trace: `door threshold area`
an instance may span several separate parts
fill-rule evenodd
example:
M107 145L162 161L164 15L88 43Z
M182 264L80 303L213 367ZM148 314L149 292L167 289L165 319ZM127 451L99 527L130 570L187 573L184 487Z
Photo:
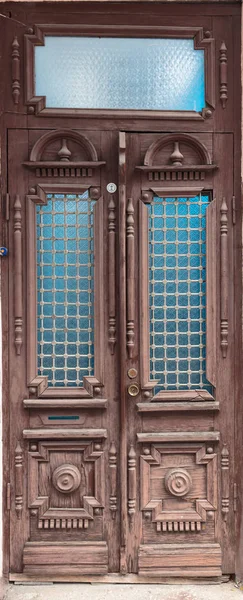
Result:
M9 582L18 585L23 585L27 584L40 585L44 583L49 584L67 583L70 584L80 583L87 584L114 584L125 585L129 584L150 585L158 585L162 584L167 585L217 585L229 582L231 576L225 575L218 577L212 577L208 578L202 577L188 578L174 577L143 577L136 574L130 574L122 575L118 573L111 573L103 576L77 575L53 575L53 577L41 575L31 575L23 573L10 573L9 578Z

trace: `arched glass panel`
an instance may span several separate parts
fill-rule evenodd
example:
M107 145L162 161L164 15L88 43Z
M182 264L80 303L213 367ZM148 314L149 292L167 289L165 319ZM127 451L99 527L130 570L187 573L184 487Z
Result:
M192 198L183 197L177 198L170 197L166 198L154 197L149 209L149 280L150 314L150 361L152 378L160 380L156 391L168 390L205 389L212 393L212 387L206 379L206 210L210 200L209 194L202 194Z
M158 110L188 110L201 111L205 104L204 50L194 50L194 39L171 39L129 38L45 36L45 46L36 46L35 51L35 95L46 96L46 107L69 108Z
M46 205L37 205L37 289L38 311L37 327L38 337L38 375L48 376L48 386L71 387L82 386L83 376L93 375L94 369L93 289L94 277L93 230L93 209L95 201L90 199L87 191L81 195L63 194L48 194Z

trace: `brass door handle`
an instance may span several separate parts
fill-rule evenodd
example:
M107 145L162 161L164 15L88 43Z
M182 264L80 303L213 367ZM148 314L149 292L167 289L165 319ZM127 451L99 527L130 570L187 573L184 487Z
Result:
M128 387L128 394L131 396L136 396L138 395L140 390L139 391L139 387L138 383L135 382L131 384Z

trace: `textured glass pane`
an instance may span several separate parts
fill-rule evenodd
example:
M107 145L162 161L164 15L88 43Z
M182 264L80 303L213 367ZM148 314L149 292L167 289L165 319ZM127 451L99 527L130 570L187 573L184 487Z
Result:
M150 319L150 360L152 377L160 381L155 391L175 389L179 390L204 388L211 392L212 388L206 378L206 253L205 242L206 220L206 208L209 202L209 196L205 194L190 198L164 198L154 197L149 209L149 275Z
M37 273L38 317L37 327L38 335L38 374L48 376L48 386L67 387L82 386L83 376L93 375L93 272L94 266L93 243L93 211L94 203L86 192L81 195L62 194L48 195L47 205L37 205Z
M36 96L46 96L47 107L110 109L190 110L201 111L205 104L204 65L204 50L195 50L193 39L110 38L80 37L59 37L47 36L45 40L45 46L36 46L35 54Z

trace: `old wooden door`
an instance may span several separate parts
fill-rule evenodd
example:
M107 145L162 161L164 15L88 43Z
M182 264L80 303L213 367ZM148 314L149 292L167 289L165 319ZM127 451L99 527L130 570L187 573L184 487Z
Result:
M21 8L14 27L9 28L7 49L11 48L13 69L9 97L14 116L5 113L7 172L3 229L9 253L2 261L7 283L3 283L4 313L10 334L5 346L9 354L6 407L9 413L10 462L6 498L10 516L10 580L90 580L109 575L117 580L120 575L138 581L160 581L173 577L220 578L235 571L235 512L237 508L237 466L234 437L239 385L240 308L236 290L240 290L237 249L240 244L238 154L238 140L235 126L232 69L233 41L226 8L218 21L207 5L205 16L195 7L190 28L186 13L175 18L172 8L154 7L149 16L151 26L137 25L137 8L124 15L115 5L110 12L101 8L106 28L98 22L92 34L94 12L85 12L86 25L77 26L61 12L58 26L50 9L41 7L30 23L31 29L23 30ZM34 93L34 47L43 45L45 36L103 35L120 36L118 22L124 20L123 37L131 37L130 24L138 37L194 39L193 52L205 52L205 105L202 110L114 110L100 111L47 106L49 101ZM22 71L18 70L25 42L25 97L22 93ZM160 16L166 17L165 26L156 26Z

